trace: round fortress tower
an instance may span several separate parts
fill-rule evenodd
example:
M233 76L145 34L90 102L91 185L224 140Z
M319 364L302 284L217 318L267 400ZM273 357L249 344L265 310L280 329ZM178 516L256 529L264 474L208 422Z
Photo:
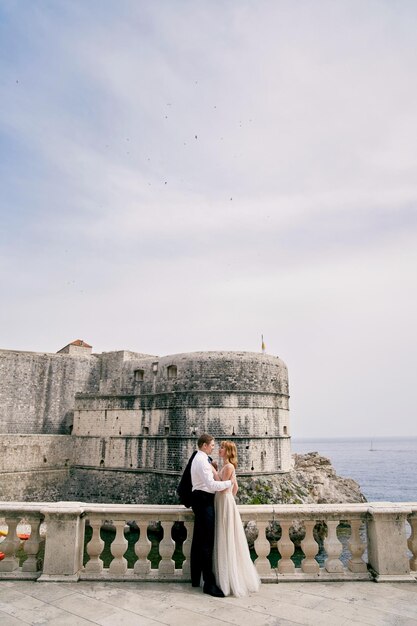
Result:
M73 434L82 437L110 437L106 458L99 460L102 467L114 466L117 457L130 460L130 467L160 473L180 473L195 446L197 437L204 432L212 434L217 440L230 439L236 443L239 455L238 474L251 476L288 472L291 468L291 455L288 398L288 376L286 364L277 357L262 353L238 352L196 352L157 357L132 353L120 352L103 355L102 372L99 394L77 395ZM125 440L117 442L118 437Z
M288 374L286 364L277 357L264 354L244 352L195 352L164 357L159 360L155 384L156 393L172 392L173 396L167 410L171 434L184 438L183 447L186 458L190 454L190 436L192 449L195 445L195 437L204 432L212 434L217 440L230 439L236 443L239 455L238 474L265 474L289 471L291 464L288 396Z
M286 365L280 358L263 353L218 351L219 352L197 352L177 354L161 357L158 361L158 375L156 379L159 391L164 390L164 385L180 385L183 390L236 391L250 391L280 393L288 396L288 375Z

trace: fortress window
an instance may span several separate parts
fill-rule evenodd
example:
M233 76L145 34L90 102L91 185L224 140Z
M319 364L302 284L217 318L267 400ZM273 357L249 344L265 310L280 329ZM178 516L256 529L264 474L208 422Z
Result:
M168 435L170 431L170 427L169 426L165 426L165 435Z
M143 426L143 434L145 435L149 434L149 427L145 426L144 428Z
M287 426L284 426L283 429L284 436L285 435L287 434Z
M152 365L152 372L155 374L157 374L158 370L158 362L154 362Z
M134 380L137 381L143 381L144 377L144 370L142 369L138 369L134 370Z
M177 376L177 366L175 365L171 365L167 367L167 371L168 379L175 379Z

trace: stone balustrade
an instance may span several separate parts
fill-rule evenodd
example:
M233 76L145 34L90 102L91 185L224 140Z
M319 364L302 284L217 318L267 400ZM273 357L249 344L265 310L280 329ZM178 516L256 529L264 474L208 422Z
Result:
M0 579L36 579L40 581L108 580L169 581L190 581L190 552L193 529L193 512L181 506L157 505L108 505L73 502L45 503L0 503L0 528L8 533L0 541ZM257 569L263 582L335 580L417 581L417 503L366 503L362 504L238 506L241 516L254 532L253 552ZM300 547L293 544L294 528L301 538ZM28 528L29 539L18 538L22 528ZM103 538L103 528L110 527L106 534L106 543Z

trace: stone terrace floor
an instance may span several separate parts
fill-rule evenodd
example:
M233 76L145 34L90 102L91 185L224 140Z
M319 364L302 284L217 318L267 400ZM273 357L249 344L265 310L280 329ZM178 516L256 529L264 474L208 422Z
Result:
M163 624L183 626L218 626L228 624L244 626L292 625L296 624L333 626L357 624L384 625L417 625L417 583L383 583L377 584L372 582L263 584L259 593L247 598L236 598L214 599L187 584L82 582L61 584L14 581L1 581L0 586L0 626L16 626L26 624L61 626L85 626L95 624L114 626L147 626Z

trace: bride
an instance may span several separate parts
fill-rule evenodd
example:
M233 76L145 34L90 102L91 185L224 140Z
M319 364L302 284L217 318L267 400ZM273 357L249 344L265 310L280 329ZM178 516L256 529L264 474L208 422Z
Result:
M220 446L219 453L220 458L223 462L223 466L218 475L218 480L232 480L233 484L231 488L215 493L215 537L213 557L214 574L218 585L225 595L244 596L252 592L259 591L260 585L259 576L252 562L240 515L237 509L235 498L238 488L235 471L237 466L237 453L235 444L230 441L222 441Z

